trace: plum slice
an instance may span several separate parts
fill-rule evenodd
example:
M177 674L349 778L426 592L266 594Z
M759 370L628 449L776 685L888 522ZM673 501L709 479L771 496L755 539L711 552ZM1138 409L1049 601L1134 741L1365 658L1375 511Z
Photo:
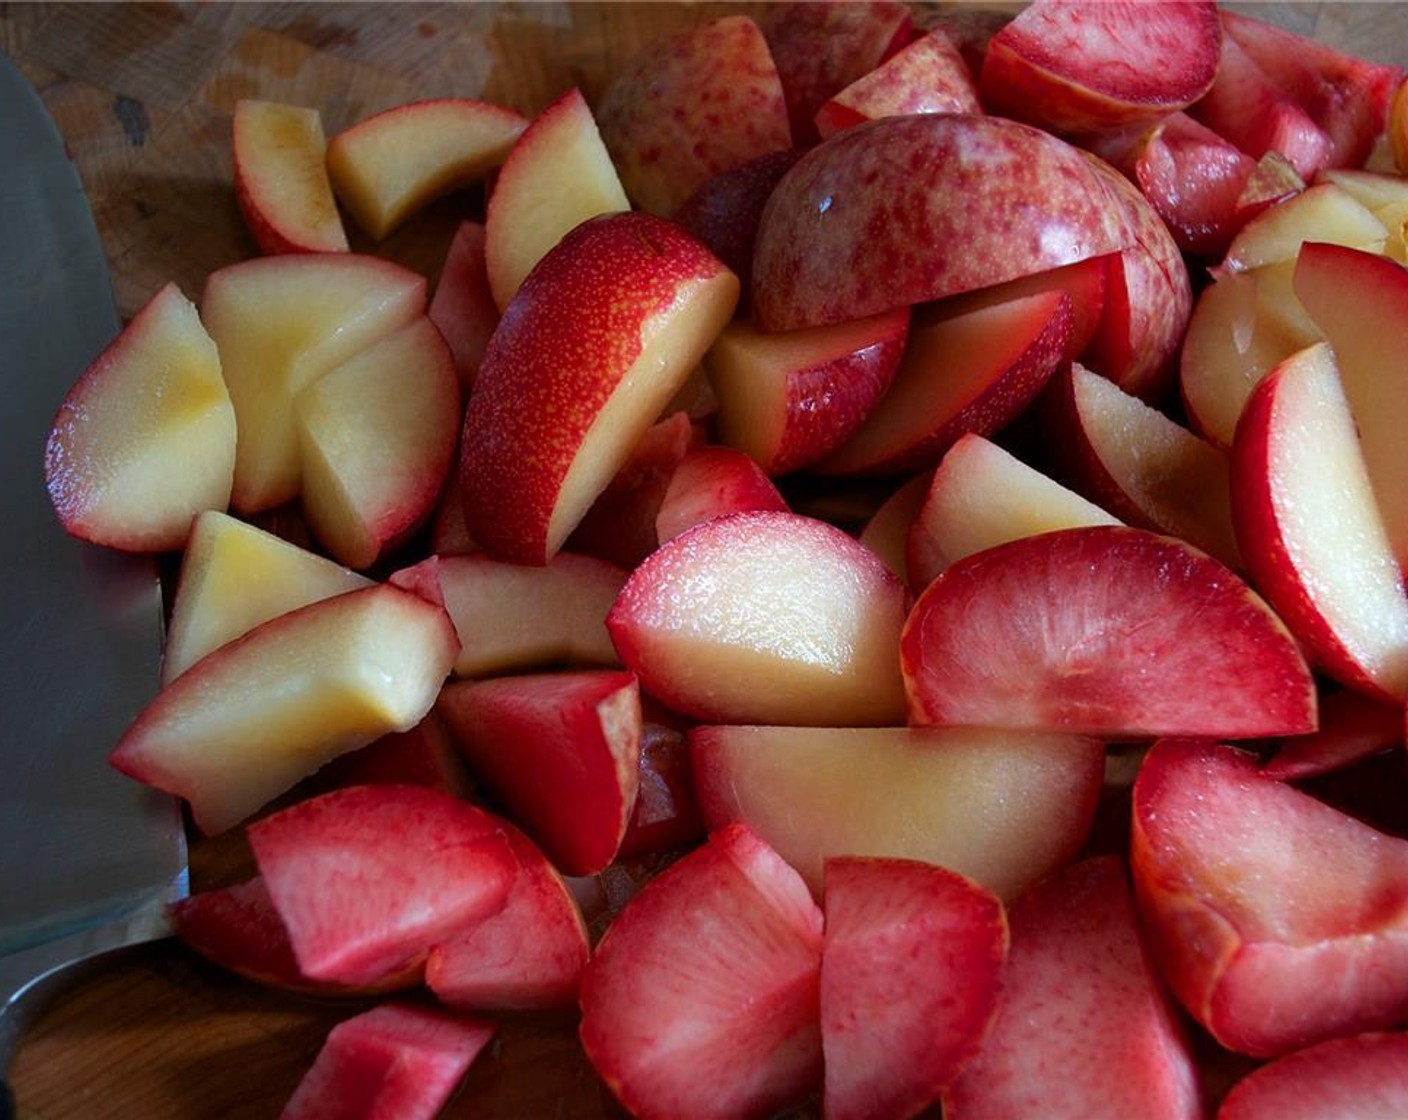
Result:
M173 903L170 914L173 930L186 946L220 967L264 986L316 995L374 994L413 987L421 982L424 972L424 961L416 958L371 985L356 987L310 979L300 969L287 931L273 903L264 879L256 877L225 887L204 890Z
M1105 751L1100 741L1068 735L1012 732L989 728L832 728L709 726L691 729L689 743L698 799L706 824L715 829L734 821L744 821L797 869L820 898L827 857L854 855L907 858L938 864L978 881L1006 900L1075 857L1089 833L1101 785Z
M1316 698L1313 679L1292 637L1266 603L1225 566L1181 541L1127 526L1094 526L1061 530L1014 541L965 558L936 578L918 599L905 625L901 649L912 723L986 726L1072 732L1127 739L1176 734L1245 738L1309 732L1315 728Z
M607 627L626 666L638 674L642 688L679 713L711 721L830 725L883 725L901 722L904 710L897 643L909 597L903 584L875 555L840 529L812 518L786 512L744 512L702 523L666 543L632 573L607 618Z
M466 801L423 786L370 785L350 787L303 801L249 825L249 843L272 900L285 925L301 970L312 978L352 984L373 983L469 925L497 912L506 903L518 866L498 822Z
M980 75L982 97L990 110L1060 132L1077 133L1151 121L1194 104L1211 86L1218 68L1222 35L1216 5L1206 0L1134 3L1105 0L1037 0L991 37Z
M516 1010L558 1008L575 1004L583 969L589 956L588 934L579 908L562 877L539 848L525 834L503 820L497 823L518 862L518 871L502 909L434 946L425 960L425 985L447 1006L469 1010Z
M640 1120L765 1117L813 1092L822 1078L819 990L822 947L822 915L800 877L745 825L725 827L646 885L621 911L602 939L582 978L580 1036L594 1067L629 1111Z
M1398 1116L1408 1113L1408 1032L1376 1032L1334 1039L1297 1052L1263 1066L1239 1082L1225 1098L1217 1114L1218 1120L1344 1120L1348 1117Z
M430 1120L439 1113L478 1054L495 1034L492 1024L408 1005L386 1004L353 1017L333 1028L313 1065L281 1113L281 1120L313 1120L330 1117L356 1118L360 1120Z
M1182 1004L1227 1048L1256 1056L1274 1056L1338 1035L1392 1026L1408 1013L1408 842L1381 832L1264 773L1250 754L1204 741L1163 740L1148 753L1135 783L1131 851L1137 896L1159 969Z
M578 670L564 672L524 674L448 685L436 705L474 773L565 874L584 875L599 872L613 860L629 823L639 783L640 705L637 679L628 671Z
M1009 908L1010 944L1000 1007L986 1040L943 1099L945 1120L985 1117L1137 1117L1164 1120L1194 1120L1203 1115L1197 1071L1174 1009L1145 954L1124 860L1103 855L1064 868L1028 892Z
M1328 343L1317 343L1280 362L1252 391L1236 430L1230 459L1233 525L1252 580L1325 673L1346 685L1383 699L1401 701L1408 695L1408 601L1351 408L1339 372L1340 363Z
M825 1056L824 1115L830 1120L913 1116L936 1100L978 1048L996 1012L1008 942L1007 922L1001 901L984 887L943 867L911 860L841 857L826 863L824 901L825 930L821 977L822 1040Z

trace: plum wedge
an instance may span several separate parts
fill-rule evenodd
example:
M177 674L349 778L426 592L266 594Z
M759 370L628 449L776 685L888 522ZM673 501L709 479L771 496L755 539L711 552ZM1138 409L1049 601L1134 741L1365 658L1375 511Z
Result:
M703 362L719 404L718 424L721 441L750 455L768 475L782 475L810 464L845 442L860 426L893 381L908 339L909 311L905 308L878 316L800 331L764 334L745 321L735 321L725 328Z
M232 264L208 275L201 302L201 319L217 347L238 430L231 504L235 511L247 514L274 508L297 496L300 486L298 434L292 403L297 394L334 368L413 320L425 309L426 280L417 273L372 256L346 253L317 253L263 257Z
M1331 1040L1270 1062L1236 1084L1221 1104L1216 1120L1343 1120L1348 1117L1396 1116L1408 1113L1408 1032L1374 1032Z
M206 656L163 688L126 731L108 757L114 767L138 780L188 800L197 826L209 834L232 827L332 758L365 745L389 732L411 729L429 711L459 649L452 625L442 608L390 585L374 585L323 599L267 621Z
M1328 45L1246 15L1227 11L1220 13L1225 38L1235 40L1250 60L1322 129L1329 142L1328 167L1357 167L1364 163L1384 128L1390 100L1405 74L1402 68L1355 58Z
M169 912L173 930L186 946L222 968L262 985L312 995L372 995L419 986L424 977L424 962L417 957L368 986L359 988L308 978L300 968L286 929L273 903L264 879L257 876L227 887L207 889L174 903Z
M519 288L489 342L466 407L460 458L460 478L469 533L494 557L519 563L544 564L555 554L675 394L733 313L739 289L736 277L694 239L673 224L642 212L599 215L577 226L545 255Z
M293 399L300 454L302 510L311 529L330 554L351 568L366 569L405 541L431 517L452 466L458 434L460 393L453 355L434 323L423 315L322 376Z
M462 644L452 672L458 677L481 677L561 665L614 665L619 660L603 623L628 575L619 568L592 557L563 552L541 567L500 562L480 553L434 557L392 575L391 582L444 604Z
M757 157L726 171L711 175L677 210L673 219L698 238L739 277L743 291L739 307L745 310L751 273L751 262L759 225L767 201L777 183L803 153L803 149L789 148Z
M1304 188L1304 183L1280 154L1273 151L1256 160L1184 112L1174 113L1144 130L1128 148L1129 130L1117 130L1109 139L1110 148L1092 142L1092 150L1104 155L1134 181L1168 226L1182 252L1207 259L1219 258L1243 224L1262 210Z
M1252 755L1204 741L1163 740L1147 755L1134 786L1134 823L1131 852L1137 896L1160 971L1180 1001L1224 1047L1259 1057L1281 1054L1337 1035L1392 1026L1408 1015L1408 841L1382 833L1292 787L1262 774Z
M1104 310L1092 343L1081 359L1131 394L1152 402L1158 401L1175 378L1177 354L1192 310L1192 283L1186 263L1168 227L1141 191L1129 180L1102 161L1089 156L1091 167L1103 178L1122 211L1129 231L1130 244L1111 260L1104 295Z
M404 1004L386 1004L347 1019L332 1030L313 1065L281 1113L281 1120L325 1120L329 1117L358 1117L367 1120L433 1120L454 1092L464 1074L496 1032L492 1024Z
M79 539L131 551L159 552L184 546L193 516L207 509L223 509L229 501L236 460L236 415L223 376L221 355L190 302L173 283L165 285L71 387L53 421L45 450L44 472L49 497L64 529Z
M469 803L440 791L418 786L372 785L351 787L299 802L251 824L248 840L275 909L283 921L301 970L312 978L352 984L371 984L425 956L435 945L502 909L516 880L517 860L497 820Z
M977 86L955 40L941 28L916 38L872 71L838 92L817 110L815 127L823 138L857 124L893 115L945 112L952 113L982 113Z
M1090 830L1100 789L1105 753L1100 741L1071 735L1012 732L986 728L880 728L874 729L737 726L701 726L689 731L688 740L698 799L706 824L715 829L743 821L794 866L820 898L826 859L848 855L910 859L939 864L975 880L1008 900L1077 855Z
M807 144L816 140L815 114L828 99L877 68L917 34L909 6L896 0L869 0L861 3L835 4L784 2L770 5L760 24L779 73L796 143Z
M1229 467L1226 454L1111 382L1074 363L1055 377L1044 395L1043 438L1053 460L1061 464L1064 477L1073 488L1127 524L1137 525L1183 539L1237 570L1243 567L1236 543L1230 509Z
M472 385L489 338L499 321L499 309L494 301L487 270L486 253L487 231L482 223L466 219L460 225L450 242L427 312L451 349L461 384L466 390Z
M1404 747L1404 706L1393 702L1375 699L1353 690L1343 690L1322 698L1319 707L1319 728L1314 734L1287 739L1263 768L1264 774L1285 781L1295 781L1346 768L1382 752Z
M680 462L669 482L656 517L656 536L662 544L696 525L714 518L749 511L787 511L787 502L753 459L741 451L725 446L703 446L690 450Z
M762 156L791 147L791 133L781 81L764 36L752 17L730 15L682 29L656 41L617 72L596 107L600 134L615 163L627 195L643 210L669 217L710 177Z
M1384 223L1353 193L1336 181L1318 181L1287 200L1283 205L1267 209L1248 222L1232 241L1223 260L1224 270L1239 271L1295 260L1304 244L1318 242L1357 248L1376 254L1384 250L1389 235Z
M938 1099L979 1046L997 1010L1009 933L1003 905L991 892L943 867L908 860L837 858L826 864L823 906L825 922L820 991L825 1077L822 1114L830 1120L913 1116Z
M780 1106L797 1103L821 1083L820 986L823 915L794 871L744 825L724 829L651 881L626 905L602 939L583 976L581 1038L595 1068L630 1112L643 1120L731 1120L770 1117Z
M519 113L501 106L466 98L437 98L394 107L363 120L332 138L327 148L327 166L333 189L358 226L375 240L381 240L408 217L438 197L477 182L502 161L528 123Z
M903 358L890 386L851 438L815 467L823 474L898 474L934 466L955 439L972 430L988 436L1007 424L1036 397L1058 367L1070 341L1075 322L1073 302L1057 283L1045 291L1025 292L1019 280L1015 288L1000 286L937 303L913 319Z
M1290 292L1291 266L1283 262L1250 270L1226 272L1202 291L1194 308L1180 357L1180 387L1182 400L1192 428L1212 444L1225 450L1231 447L1238 421L1253 389L1277 363L1323 337Z
M273 618L316 601L371 585L372 581L330 560L222 512L211 509L196 516L183 557L169 617L162 666L162 684L169 683L211 651Z
M1297 257L1292 281L1294 292L1330 344L1361 442L1374 500L1383 517L1393 551L1401 567L1408 568L1408 469L1404 465L1396 420L1408 406L1408 377L1395 359L1408 306L1408 271L1387 257L1349 247L1310 242L1304 245Z
M1386 699L1401 701L1408 695L1408 599L1374 491L1354 417L1339 375L1335 353L1323 342L1298 352L1274 368L1252 393L1237 428L1231 458L1233 524L1252 579L1324 672L1346 685Z
M1105 855L1067 866L1025 894L1009 908L1010 946L999 1012L983 1045L942 1101L948 1119L1030 1116L1080 1120L1096 1117L1137 1117L1152 1120L1195 1120L1202 1115L1199 1081L1187 1039L1144 951L1124 860Z
M806 153L780 180L764 211L753 258L751 305L756 324L767 332L838 322L989 286L1127 248L1135 239L1123 204L1095 166L1078 149L1032 127L992 116L928 114L886 118L842 131Z
M526 674L448 685L436 705L474 773L565 874L580 875L598 873L613 860L630 819L638 787L641 720L638 686L631 673L607 670L580 670L557 673Z
M517 872L502 909L433 946L424 963L425 984L447 1007L484 1010L560 1008L574 1005L589 952L588 935L582 916L563 878L535 843L505 820L496 822L518 864Z
M1261 598L1221 563L1175 539L1128 527L1096 526L1057 531L1019 540L971 556L947 569L922 593L904 627L902 656L912 724L965 724L1084 733L1119 738L1142 738L1168 733L1243 738L1308 732L1315 727L1316 697L1310 671L1286 628Z
M326 168L326 141L319 111L275 102L241 99L235 106L232 124L232 157L236 197L244 222L263 253L347 251L348 243Z
M672 475L689 450L701 442L700 433L687 412L666 406L667 415L650 426L637 440L628 457L587 510L563 546L564 550L582 553L629 570L660 546L656 520Z
M920 590L955 561L990 547L1041 532L1099 524L1120 524L1119 518L1033 468L983 436L971 432L954 443L936 469L906 537L907 570L913 587Z
M1190 111L1196 118L1249 155L1258 158L1272 150L1283 155L1302 178L1308 180L1333 162L1333 141L1296 100L1274 82L1233 36L1224 34L1215 79L1207 93Z
M990 110L1060 132L1079 133L1157 120L1196 102L1212 85L1219 61L1222 33L1216 5L1208 0L1134 3L1105 0L1037 0L992 37L983 61L980 92Z
M746 512L704 522L666 543L632 573L606 620L608 629L624 663L640 677L642 688L682 714L714 721L836 725L901 723L904 708L897 641L908 600L906 587L874 554L833 525L788 512Z
M499 172L486 210L484 256L489 284L497 307L502 311L535 263L575 225L598 214L629 209L629 204L582 93L574 87L545 108L518 138Z

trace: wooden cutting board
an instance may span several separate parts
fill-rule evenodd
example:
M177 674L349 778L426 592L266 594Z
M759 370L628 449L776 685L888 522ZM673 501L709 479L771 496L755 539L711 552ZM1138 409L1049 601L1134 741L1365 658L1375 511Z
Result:
M681 24L749 9L718 3L308 4L183 2L170 4L0 4L0 45L34 84L57 121L87 188L111 265L120 312L129 317L165 282L173 280L195 298L208 272L254 253L236 210L230 177L229 114L239 98L254 97L318 107L329 136L378 109L418 98L451 95L482 97L531 114L573 84L593 100L621 61L656 35ZM27 1035L12 1072L21 1115L29 1120L170 1120L265 1118L277 1115L334 1023L365 1006L280 995L231 979L170 944L86 982L58 1001ZM498 1038L475 1065L448 1116L581 1120L622 1116L581 1055L571 1018L503 1018ZM1408 62L1408 10L1401 5L1331 4L1240 6L1377 61ZM449 199L377 249L434 277L452 230L474 200ZM196 889L237 880L248 870L248 855L237 837L195 845L191 869Z

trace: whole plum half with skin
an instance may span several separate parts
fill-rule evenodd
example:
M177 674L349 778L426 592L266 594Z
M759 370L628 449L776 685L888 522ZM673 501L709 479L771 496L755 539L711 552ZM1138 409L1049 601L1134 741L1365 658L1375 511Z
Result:
M1084 361L1129 393L1150 401L1160 399L1176 377L1178 353L1192 310L1192 287L1187 267L1171 232L1150 203L1131 182L1098 157L1087 156L1093 169L1123 202L1131 243L1112 263L1105 294L1104 312Z
M1063 141L1031 127L996 117L943 114L888 118L847 129L812 149L779 181L764 211L753 257L751 303L755 322L763 330L784 330L846 320L988 286L1123 249L1137 241L1124 201L1085 156Z

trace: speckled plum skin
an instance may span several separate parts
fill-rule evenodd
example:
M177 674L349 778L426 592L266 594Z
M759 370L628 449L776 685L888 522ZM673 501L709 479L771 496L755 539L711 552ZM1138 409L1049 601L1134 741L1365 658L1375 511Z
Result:
M517 563L544 564L550 558L549 527L566 475L591 426L641 354L647 325L692 312L691 304L711 285L737 286L736 278L704 246L671 222L637 211L592 218L572 230L530 273L507 308L487 348L467 406L461 445L460 478L469 530L490 555ZM696 341L701 354L723 322L701 324Z
M1109 275L1104 315L1085 359L1089 365L1128 392L1145 400L1157 400L1169 389L1176 376L1179 351L1192 311L1192 287L1187 265L1169 229L1142 193L1126 178L1097 156L1087 155L1090 164L1122 202L1132 238Z
M684 29L660 39L625 64L606 90L596 108L596 121L627 193L641 210L671 216L708 178L767 154L793 146L782 84L762 32L750 16L732 15Z
M1009 908L1010 949L1003 975L1003 997L998 1014L979 1051L943 1098L943 1115L950 1120L977 1120L984 1117L1141 1117L1165 1120L1196 1120L1204 1115L1197 1071L1187 1035L1146 956L1122 858L1099 855L1063 868L1024 894Z
M919 34L908 6L893 0L852 0L846 3L779 2L770 5L759 21L783 85L794 138L798 144L813 144L818 138L814 117L824 101L869 73Z
M709 178L676 211L672 218L702 241L738 275L745 291L748 287L758 226L767 200L777 183L803 154L803 149L790 148L772 152Z
M1031 127L997 117L945 114L887 118L847 129L812 149L782 178L763 213L753 261L751 304L756 324L765 331L786 330L851 319L988 286L1126 248L1136 240L1124 203L1087 159L1067 143Z

